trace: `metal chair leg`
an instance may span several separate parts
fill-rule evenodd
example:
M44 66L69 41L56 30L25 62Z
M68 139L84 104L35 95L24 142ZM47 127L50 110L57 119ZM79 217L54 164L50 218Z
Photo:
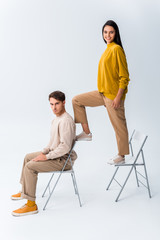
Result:
M107 188L105 189L108 190L112 182L113 181L116 174L119 168L120 167L117 167L112 177L112 179L111 179L109 184Z
M54 175L54 173L53 173L44 191L42 195L43 198L45 194L50 185L50 181L51 182Z
M76 194L77 194L80 206L81 208L82 206L82 204L80 198L77 184L76 179L74 171L73 173L74 181L76 189Z
M44 206L43 210L45 210L46 207L53 193L53 191L54 191L57 184L61 176L62 172L58 175L60 176L58 177L54 186L52 189L52 190Z
M71 174L72 180L75 192L76 195L77 193L77 191L74 178L74 174L72 172Z
M135 173L137 185L139 188L139 183L137 173L136 166L134 166Z
M135 166L132 166L130 171L123 185L122 186L122 187L115 201L117 202L126 184L132 171L134 167Z
M144 158L144 154L142 150L141 152L144 165L144 169L146 178L147 186L149 196L151 199L151 193L149 183L147 171L145 162Z

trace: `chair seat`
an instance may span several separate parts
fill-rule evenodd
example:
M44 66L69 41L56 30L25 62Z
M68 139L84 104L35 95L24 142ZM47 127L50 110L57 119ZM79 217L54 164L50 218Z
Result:
M64 169L63 174L66 173L73 173L73 172L72 168L71 170L65 170ZM52 171L50 172L45 172L48 173L61 173L63 171Z
M113 166L129 166L133 165L134 161L135 161L135 157L133 156L129 156L131 155L127 156L124 163L120 164L116 164ZM134 165L143 165L143 162L139 162Z

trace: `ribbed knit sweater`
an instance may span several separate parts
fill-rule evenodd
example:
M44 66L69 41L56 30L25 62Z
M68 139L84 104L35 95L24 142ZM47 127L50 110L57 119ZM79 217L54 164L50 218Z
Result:
M71 116L66 112L63 113L63 114L57 117L53 120L51 125L50 140L48 145L41 151L45 154L46 154L47 159L53 159L61 157L65 155L66 154L68 154L72 146L73 141L75 138L75 128L76 130L75 124ZM73 151L71 156L72 160L75 160L77 157L75 151Z

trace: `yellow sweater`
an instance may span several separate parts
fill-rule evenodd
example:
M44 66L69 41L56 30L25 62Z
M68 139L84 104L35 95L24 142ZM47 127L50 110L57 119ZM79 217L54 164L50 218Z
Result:
M114 42L107 44L107 48L104 53L103 53L99 62L98 69L98 91L102 93L108 98L112 100L115 98L118 92L119 88L124 89L124 93L123 94L122 99L125 99L125 96L127 92L127 86L130 79L129 80L129 76L126 58L123 49L119 45Z

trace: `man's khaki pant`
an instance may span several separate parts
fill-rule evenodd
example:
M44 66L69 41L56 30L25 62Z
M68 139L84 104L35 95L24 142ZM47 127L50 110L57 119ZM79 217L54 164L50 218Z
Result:
M125 155L129 154L129 150L128 133L125 115L124 102L125 101L121 101L121 103L120 108L116 109L114 109L111 105L113 101L113 100L109 99L102 94L97 91L94 91L82 94L81 94L74 97L72 101L73 105L75 120L76 123L88 123L86 113L85 107L87 106L91 107L95 107L104 105L107 109L110 120L115 131L118 148L118 154L121 155Z
M35 153L30 153L25 156L22 170L20 182L22 185L22 197L29 200L34 201L35 201L36 195L35 197L36 192L36 188L38 173L45 172L58 171L62 170L62 169L67 158L68 154L67 154L62 157L56 159L43 161L37 161L39 162L32 161L30 161L41 153L42 152L33 152ZM66 165L65 170L67 170L71 169L71 164L69 160ZM72 165L74 162L75 161L72 161Z

